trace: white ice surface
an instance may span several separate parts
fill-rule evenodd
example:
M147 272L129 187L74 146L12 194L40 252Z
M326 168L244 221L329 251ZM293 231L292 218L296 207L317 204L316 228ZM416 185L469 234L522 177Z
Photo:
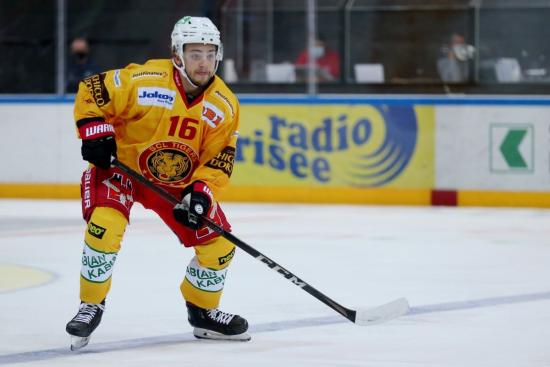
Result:
M89 345L80 353L70 353L64 325L77 311L80 262L84 227L78 201L32 201L0 200L0 265L18 265L37 268L55 274L52 281L44 285L0 293L0 365L101 367L148 366L396 366L496 366L501 367L550 366L550 210L514 209L295 205L224 205L233 226L234 234L341 304L351 308L377 305L405 295L411 304L411 313L388 323L367 327L358 327L240 250L229 271L221 309L245 316L251 325L252 342L214 342L193 339L186 317L186 311L178 288L193 251L180 246L171 232L151 213L136 205L117 261L106 312Z

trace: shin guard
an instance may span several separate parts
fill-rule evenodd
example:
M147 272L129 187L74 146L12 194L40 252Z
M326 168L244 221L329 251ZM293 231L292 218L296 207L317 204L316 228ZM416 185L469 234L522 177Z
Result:
M235 253L235 246L222 237L218 237L206 245L195 246L195 251L196 255L191 261L187 268L186 275L180 287L183 296L186 301L205 309L210 309L218 307L223 290L228 267Z
M80 282L80 297L83 302L98 304L103 301L106 297L111 285L111 278L115 262L126 226L128 222L125 216L117 210L105 207L96 207L93 212L87 225L87 229L85 235Z

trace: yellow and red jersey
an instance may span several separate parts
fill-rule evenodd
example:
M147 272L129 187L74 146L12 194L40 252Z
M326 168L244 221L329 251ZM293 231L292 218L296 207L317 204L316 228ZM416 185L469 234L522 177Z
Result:
M112 70L86 78L80 84L75 100L74 117L79 128L91 121L105 121L113 126L117 144L117 155L119 160L134 169L153 182L174 189L181 188L196 180L201 180L207 183L216 196L227 183L232 172L239 122L239 104L236 97L219 77L215 76L205 91L190 102L186 96L179 72L175 69L169 59L147 61L144 65L131 64L122 69Z

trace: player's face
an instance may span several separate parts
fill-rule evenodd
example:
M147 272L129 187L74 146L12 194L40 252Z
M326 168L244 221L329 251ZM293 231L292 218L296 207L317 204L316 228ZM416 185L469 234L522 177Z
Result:
M201 86L207 84L211 77L213 76L216 62L216 46L212 45L196 44L185 44L184 56L185 68L190 79L197 85Z

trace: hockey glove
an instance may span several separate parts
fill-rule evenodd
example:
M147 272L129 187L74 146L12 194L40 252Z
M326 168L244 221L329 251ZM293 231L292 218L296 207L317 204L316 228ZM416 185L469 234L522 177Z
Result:
M202 216L208 214L213 202L213 195L207 184L201 181L194 181L183 190L181 203L174 206L173 211L175 219L186 227L196 230L203 226Z
M83 159L102 169L109 169L111 162L111 156L116 157L116 152L117 148L113 126L103 121L93 121L82 125L79 129L80 135L82 139L82 144L81 151Z
M91 163L100 168L105 169L109 169L111 162L111 156L116 157L116 152L117 148L116 143L114 136L109 136L104 138L89 140L83 140L81 150L83 159Z

